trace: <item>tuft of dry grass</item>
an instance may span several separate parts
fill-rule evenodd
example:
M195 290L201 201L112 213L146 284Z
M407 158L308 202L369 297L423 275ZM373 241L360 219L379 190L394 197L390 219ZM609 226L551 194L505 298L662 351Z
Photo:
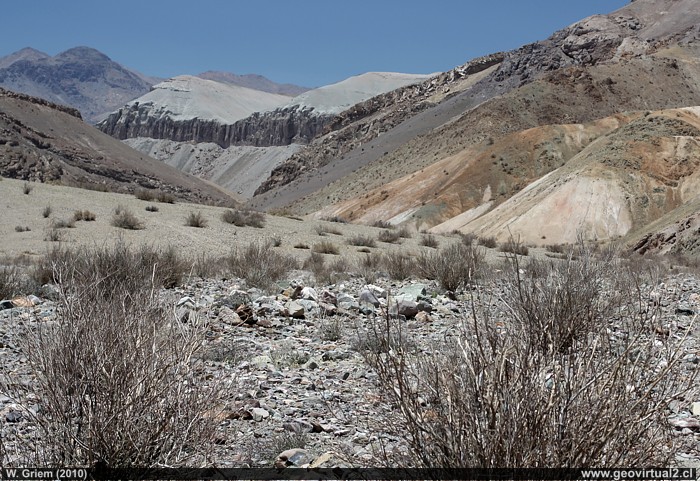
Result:
M337 245L332 242L327 241L323 241L313 245L312 249L315 253L326 254L339 255L339 250Z
M132 212L122 206L118 206L115 210L114 214L111 221L112 226L129 230L140 230L145 228L143 222L136 218Z
M377 239L381 242L387 243L396 244L401 242L401 237L399 233L395 230L383 230L378 234Z
M369 247L373 248L376 247L376 243L375 239L367 235L358 234L349 238L347 242L349 245L358 246Z
M239 227L244 227L248 226L258 228L263 228L265 224L265 216L263 213L251 210L245 210L229 209L224 212L221 217L223 222L235 225Z
M253 242L244 247L235 247L227 258L228 270L235 276L246 279L249 284L268 290L272 285L289 271L296 268L298 263L293 257L282 254L274 250L272 244Z
M201 214L203 213L199 212L189 212L185 220L185 226L193 227L198 228L204 228L207 226L207 222L206 218Z

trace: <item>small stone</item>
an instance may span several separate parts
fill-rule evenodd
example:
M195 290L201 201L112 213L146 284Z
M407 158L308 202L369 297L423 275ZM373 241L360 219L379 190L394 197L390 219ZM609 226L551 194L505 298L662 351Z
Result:
M700 416L700 401L696 401L691 404L691 412L693 416Z
M15 423L20 422L23 418L23 416L21 412L15 411L11 411L7 413L6 412L5 418L8 423Z
M378 298L370 289L365 289L360 292L359 299L360 305L366 304L371 305L374 307L379 307L380 303Z
M242 304L236 309L236 313L239 317L245 324L252 325L257 322L257 318L251 306L246 304Z
M252 409L251 410L251 414L254 421L259 422L263 420L263 419L267 419L270 415L268 411L262 408L254 408Z
M417 303L409 299L405 299L401 297L397 297L392 299L389 308L389 315L401 315L407 318L413 318L419 312L418 308Z
M324 289L321 293L320 297L320 301L327 304L332 304L333 306L337 306L337 298L335 294L330 291Z
M309 300L318 301L318 295L314 288L312 287L306 286L308 287L304 287L301 291L301 297L304 299Z
M293 300L288 302L285 306L288 311L290 316L294 318L304 318L304 306L298 302Z
M405 299L411 300L414 302L418 302L418 300L426 294L427 290L425 284L411 284L401 288L397 293L397 297L401 296Z
M416 321L423 322L431 322L433 321L432 317L428 313L424 311L419 311L415 316Z
M292 448L294 449L289 449L279 454L275 462L275 468L283 468L292 466L301 467L307 464L311 461L309 454L306 450L299 448Z
M675 314L679 315L690 316L694 315L695 311L689 307L684 305L679 305L675 310Z

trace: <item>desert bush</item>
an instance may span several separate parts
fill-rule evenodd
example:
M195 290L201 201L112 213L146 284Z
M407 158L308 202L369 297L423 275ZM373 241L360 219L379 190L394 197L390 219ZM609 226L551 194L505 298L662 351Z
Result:
M138 189L135 193L135 197L140 200L147 201L153 201L155 197L155 195L153 191L149 189Z
M206 325L192 316L186 325L175 320L171 308L160 302L152 274L159 266L142 261L138 252L128 251L124 245L113 249L106 248L95 251L82 250L56 258L51 265L59 285L58 315L55 323L43 323L25 337L23 350L36 377L32 389L42 409L24 412L35 428L35 435L16 438L27 458L18 460L20 464L90 466L100 463L110 467L149 466L181 466L204 461L214 440L215 420L204 411L216 401L218 394L215 385L205 381L203 369L196 356L205 341ZM126 265L113 262L128 260Z
M342 233L338 228L334 226L323 225L320 225L316 226L316 231L317 235L321 236L325 236L326 234L343 235Z
M190 227L203 228L207 227L207 221L203 215L199 212L190 212L187 216L185 220L185 225Z
M279 247L283 244L283 240L281 235L279 235L275 234L270 237L269 240L273 247Z
M63 232L53 225L51 225L45 229L44 236L44 241L55 242L61 242L64 238Z
M471 307L452 339L418 349L405 348L403 342L392 349L364 349L365 359L377 374L382 391L396 407L399 418L396 432L405 433L413 460L421 467L529 467L666 465L673 460L672 439L667 420L668 403L687 392L695 381L695 372L680 372L683 336L657 336L653 318L661 313L650 307L640 287L645 283L620 270L616 263L597 261L585 253L578 261L524 265L525 278L515 256L506 278L512 280L501 301L481 293L472 297ZM377 324L375 346L387 346L401 337L400 326L388 322Z
M422 246L433 248L438 248L439 244L438 240L437 239L434 235L430 234L426 234L421 237L421 242L420 242Z
M372 223L370 226L379 228L392 229L396 227L392 224L386 221L382 220L377 220Z
M401 237L397 231L393 230L383 230L378 234L377 239L382 242L389 243L400 243L400 239Z
M357 261L355 270L357 274L364 278L366 283L374 283L378 277L379 271L382 267L382 255L378 253L367 253L358 258Z
M382 265L391 278L397 280L404 280L416 273L416 264L413 258L401 251L392 251L382 255Z
M72 218L68 220L61 219L57 219L52 222L52 226L57 229L72 228L76 227L75 226L75 220Z
M90 211L88 210L75 210L73 216L73 221L95 221L96 217L96 215Z
M466 245L471 245L477 240L477 236L475 234L471 233L462 233L458 231L457 230L457 234L461 237L462 242Z
M163 203L174 204L176 200L175 196L173 194L166 192L161 192L163 191L159 192L155 195L155 199L159 202Z
M251 285L265 289L270 288L272 284L291 270L297 268L297 262L293 257L281 254L274 250L270 243L263 243L253 242L243 248L236 246L227 258L227 262L229 269L233 275L245 279Z
M511 253L523 256L527 256L529 253L529 248L518 241L513 239L509 239L509 240L500 245L498 251Z
M466 286L480 275L484 261L484 251L477 246L460 243L454 243L436 252L421 253L417 261L417 267L421 276L427 279L437 279L441 287L450 291L455 291Z
M337 245L332 242L327 241L323 241L313 245L312 250L317 253L326 254L339 255L339 250Z
M129 230L139 230L144 228L144 224L137 218L134 215L131 211L119 205L115 210L111 223L112 226Z
M339 216L331 216L329 217L324 217L322 220L329 222L340 223L345 224L349 221Z
M491 236L489 237L478 237L477 244L483 246L487 248L495 248L499 245L495 237Z
M358 234L348 239L347 243L350 245L357 246L372 247L372 248L376 247L376 243L375 239L367 235Z
M26 195L30 194L33 189L33 187L29 182L25 182L23 185L23 193Z
M294 248L299 249L311 249L309 248L311 247L304 243L298 243L294 245Z
M261 228L264 227L265 221L265 217L263 213L251 210L246 210L228 209L222 215L222 221L228 223L241 227L249 226L257 228Z
M23 232L27 232L32 230L27 226L15 226L15 231L20 233Z
M397 230L397 233L400 238L412 238L413 234L410 229L406 226L402 226L401 228Z
M302 267L306 270L312 271L317 284L322 285L333 284L345 276L349 268L348 262L342 257L337 259L333 262L326 262L325 256L318 252L311 252L310 256L305 260Z
M149 212L158 212L159 210L159 208L155 205L149 205L145 207L145 210Z
M546 250L549 252L558 254L562 254L566 251L566 246L563 244L550 244L545 246Z
M43 218L47 218L51 215L52 211L52 209L50 205L48 206L47 206L43 209L42 214Z
M0 266L0 300L9 299L21 293L23 283L22 282L22 278L19 269L14 266Z

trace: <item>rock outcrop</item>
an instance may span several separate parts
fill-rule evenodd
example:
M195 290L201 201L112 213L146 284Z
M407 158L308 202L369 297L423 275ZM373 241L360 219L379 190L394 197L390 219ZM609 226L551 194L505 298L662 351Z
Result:
M333 117L329 115L317 115L313 109L303 109L296 106L276 109L272 111L261 113L257 112L246 118L231 124L224 124L215 120L195 118L182 120L176 120L165 112L154 113L153 105L135 102L112 114L97 126L100 130L120 140L130 138L145 137L157 139L165 139L182 142L212 142L224 148L234 145L261 146L283 146L295 143L305 144L320 134Z

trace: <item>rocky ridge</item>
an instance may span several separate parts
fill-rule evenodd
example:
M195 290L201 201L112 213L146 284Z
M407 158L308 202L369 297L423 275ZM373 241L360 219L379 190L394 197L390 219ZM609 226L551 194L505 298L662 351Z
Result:
M25 49L0 59L0 87L38 97L60 104L67 104L78 109L87 121L93 123L98 121L105 115L132 99L148 92L154 80L121 66L97 50L86 47L75 47L52 57L32 49Z

